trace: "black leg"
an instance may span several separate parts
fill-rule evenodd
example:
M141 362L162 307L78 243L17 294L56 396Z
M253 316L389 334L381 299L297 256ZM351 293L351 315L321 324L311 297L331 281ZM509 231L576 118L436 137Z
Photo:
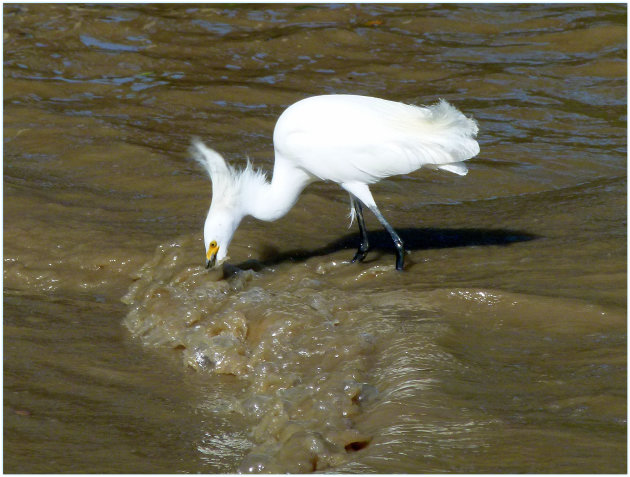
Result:
M395 231L380 212L376 206L372 207L369 208L375 215L379 221L389 233L393 241L396 248L396 270L403 270L404 264L404 257L405 253L404 246L403 242Z
M352 261L353 262L359 261L360 262L364 260L369 250L369 245L366 227L365 226L362 210L362 206L360 200L355 197L351 195L351 202L354 208L356 215L357 221L359 228L361 238L361 242L358 249L353 258Z

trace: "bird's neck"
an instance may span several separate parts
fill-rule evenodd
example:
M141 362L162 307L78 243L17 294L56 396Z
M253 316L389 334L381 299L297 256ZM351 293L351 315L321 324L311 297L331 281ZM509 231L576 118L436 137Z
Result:
M274 221L286 215L296 202L301 192L314 178L304 171L295 167L276 153L273 175L271 182L259 182L246 193L247 214L264 221Z

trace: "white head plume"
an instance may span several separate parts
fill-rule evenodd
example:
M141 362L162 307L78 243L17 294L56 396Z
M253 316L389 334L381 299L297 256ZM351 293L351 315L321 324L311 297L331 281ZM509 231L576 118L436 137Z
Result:
M242 195L247 193L252 189L248 186L257 186L267 183L266 174L259 170L255 170L248 160L245 168L241 170L237 169L226 163L225 159L217 152L207 147L200 141L195 139L190 150L195 160L201 164L206 170L212 182L213 190L213 204L217 201L226 206L242 202Z
M227 258L227 251L233 235L244 216L248 215L247 205L248 201L247 195L267 182L265 174L259 171L255 171L249 162L244 170L238 170L228 164L219 153L207 147L200 140L194 140L190 150L195 160L199 162L207 171L212 183L212 199L204 227L204 239L205 249L208 254L210 244L214 242L219 247L216 256L216 263L219 264ZM214 263L215 257L207 259Z

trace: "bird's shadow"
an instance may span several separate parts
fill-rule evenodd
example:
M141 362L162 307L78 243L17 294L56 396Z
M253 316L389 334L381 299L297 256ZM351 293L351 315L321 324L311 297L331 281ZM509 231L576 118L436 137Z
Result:
M405 228L396 230L403 242L406 250L411 251L474 246L508 246L516 243L534 240L541 237L524 231L500 229L458 228ZM239 268L255 268L276 265L283 262L302 262L314 257L328 255L343 250L348 250L348 260L360 244L360 235L356 233L350 233L317 249L295 249L281 252L273 246L264 247L258 260L254 261L249 260L239 265ZM368 231L368 239L370 246L370 252L386 253L394 253L394 247L390 235L384 230ZM370 262L370 254L366 260Z

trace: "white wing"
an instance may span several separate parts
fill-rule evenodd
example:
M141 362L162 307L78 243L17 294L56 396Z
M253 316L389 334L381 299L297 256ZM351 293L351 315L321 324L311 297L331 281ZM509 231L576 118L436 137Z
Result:
M280 116L274 132L274 144L278 155L324 180L372 183L390 175L406 174L425 166L442 169L464 175L467 170L463 162L479 153L479 146L475 139L478 129L476 123L443 100L430 107L420 107L369 97L349 95L329 95L309 98L294 104Z

